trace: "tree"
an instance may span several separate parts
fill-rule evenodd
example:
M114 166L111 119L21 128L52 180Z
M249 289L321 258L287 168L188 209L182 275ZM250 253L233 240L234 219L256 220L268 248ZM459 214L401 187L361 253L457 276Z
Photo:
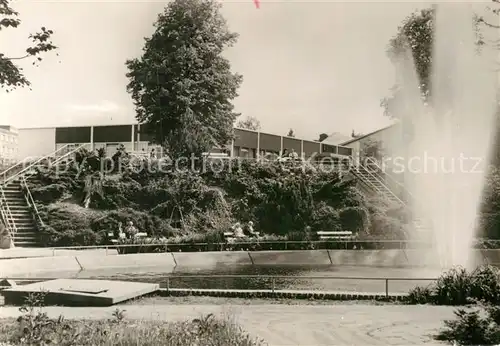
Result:
M26 48L25 53L18 56L10 56L4 53L0 53L0 88L4 89L8 92L19 87L23 87L30 86L30 82L24 75L21 68L15 62L31 58L35 59L32 63L34 66L42 60L41 53L48 52L58 48L52 43L51 38L53 31L42 27L40 31L29 35L29 39L33 42L30 46ZM0 29L17 28L22 22L18 19L19 13L9 6L9 0L0 0Z
M232 100L237 96L237 90L242 80L241 76L231 72L229 61L221 53L236 42L237 34L230 32L225 20L219 12L220 6L213 0L176 0L168 4L155 23L155 31L151 37L146 39L142 57L126 61L129 81L127 90L133 98L136 109L136 118L153 138L154 142L165 146L171 155L178 157L182 155L197 154L211 150L215 146L225 145L233 137L233 125L238 114L233 112Z
M318 141L321 142L328 138L328 134L324 133L321 133L319 136L319 137Z
M418 13L413 13L404 20L397 33L389 42L387 53L392 62L396 64L398 60L410 50L413 58L419 83L420 92L424 97L428 95L429 91L431 71L433 37L434 17L435 11L431 8L422 10ZM383 99L381 103L385 110L385 114L392 117L396 116L394 112L395 107L398 103L402 90L400 85L395 85L392 89L393 94L388 98Z
M259 120L254 117L248 116L243 120L241 120L235 125L239 128L246 129L254 131L258 131L261 129L261 125Z
M293 129L290 129L288 132L287 137L295 137L295 135Z
M430 88L432 64L432 55L434 32L434 22L435 12L434 8L429 8L413 13L404 19L396 35L389 42L387 53L392 62L395 64L410 51L414 62L420 90L423 99L426 100L430 95ZM385 109L385 114L392 117L396 117L395 110L401 101L402 89L402 85L395 85L392 89L392 95L382 100L380 105ZM486 26L496 28L500 28L479 16L475 16L475 20L477 40L478 47L486 44L480 31L482 26ZM499 9L491 9L493 14L498 15ZM495 3L499 3L500 0L491 0Z

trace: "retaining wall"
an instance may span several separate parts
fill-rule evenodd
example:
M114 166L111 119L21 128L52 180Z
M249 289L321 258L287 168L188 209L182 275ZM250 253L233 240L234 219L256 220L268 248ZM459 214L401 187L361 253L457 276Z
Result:
M51 274L58 277L72 277L79 273L105 270L109 273L116 269L133 272L138 268L154 268L163 273L171 272L178 268L195 268L204 269L215 268L220 265L320 265L378 267L419 267L438 268L437 257L431 251L421 250L305 250L301 251L217 252L177 253L109 255L87 252L83 252L75 256L60 256L8 259L0 260L0 277L47 277ZM485 263L500 264L500 250L476 250L473 255L478 265Z
M83 270L91 270L115 268L131 268L158 267L165 268L165 270L172 270L176 265L173 257L171 253L160 253L158 254L134 254L110 256L88 256L84 255L80 256L76 256L76 259Z
M243 251L239 251L237 252L214 252L178 253L171 253L177 266L182 268L193 267L202 269L205 268L214 268L219 265L251 265L252 263L250 253Z
M332 264L329 254L327 250L299 250L295 251L261 251L249 252L249 254L253 264L258 265L325 265Z
M57 256L53 257L30 258L12 259L0 260L0 277L35 277L50 276L50 274L56 274L66 277L70 277L75 275L81 271L81 267L74 256Z

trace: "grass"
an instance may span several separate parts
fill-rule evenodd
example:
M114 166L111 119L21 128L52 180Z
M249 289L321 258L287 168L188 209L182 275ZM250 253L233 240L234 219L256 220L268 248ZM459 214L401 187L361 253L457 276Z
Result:
M90 345L118 345L123 346L152 345L203 346L207 345L220 346L257 346L264 345L263 341L254 338L244 331L228 317L218 318L211 314L193 320L177 322L127 320L125 310L116 309L110 318L106 320L66 320L61 316L56 319L49 318L43 310L43 294L30 295L27 300L26 305L20 308L22 315L17 319L0 319L0 345L40 346L45 345L77 346Z

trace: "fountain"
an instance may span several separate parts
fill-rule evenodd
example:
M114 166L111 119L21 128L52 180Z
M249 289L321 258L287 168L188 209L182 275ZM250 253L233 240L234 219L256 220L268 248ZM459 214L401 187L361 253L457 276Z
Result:
M410 202L414 219L422 221L428 227L434 241L433 259L443 267L459 265L466 267L474 266L471 250L476 230L476 218L481 199L487 165L495 126L495 74L485 52L478 54L471 6L463 3L435 5L433 60L430 97L424 102L418 87L418 79L410 51L402 57L396 67L403 99L397 112L401 117L400 122L403 131L411 127L411 139L404 135L393 141L389 149L391 157L402 157L406 164L404 172L404 186L411 195ZM415 232L410 236L415 240L421 240L420 232Z

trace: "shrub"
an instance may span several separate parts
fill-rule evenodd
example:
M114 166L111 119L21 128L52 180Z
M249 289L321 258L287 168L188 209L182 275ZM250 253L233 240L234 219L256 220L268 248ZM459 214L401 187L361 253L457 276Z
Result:
M413 289L409 291L407 299L408 303L413 304L425 304L431 302L433 299L433 293L430 287L416 287Z
M479 309L468 310L463 309L459 309L454 312L457 318L456 320L449 320L445 321L445 327L436 337L437 340L446 341L450 343L462 345L494 345L500 343L500 328L498 316L500 315L500 309L496 306L486 308L486 315Z
M145 212L135 210L131 208L123 208L113 211L103 213L101 217L96 218L91 221L90 228L95 232L116 232L118 229L118 224L121 222L124 228L127 222L132 221L139 231L148 233L152 237L168 237L173 236L175 232L168 222Z
M439 277L435 285L434 289L435 303L442 305L463 305L471 302L470 298L472 278L470 274L463 268L457 267L458 268L453 268Z
M148 346L165 345L216 345L253 346L264 345L263 341L253 338L228 318L217 318L211 314L193 320L173 323L158 321L128 321L125 315L126 311L117 309L113 313L111 318L107 320L66 320L61 316L56 319L49 318L43 310L43 304L44 296L39 294L29 296L26 305L20 308L22 314L18 320L0 323L0 344L5 342L16 345L59 345L63 346L78 345L121 345L125 346L140 345Z
M440 276L436 282L428 287L417 287L409 292L408 302L412 304L417 304L430 303L442 305L464 305L478 301L495 304L500 303L500 283L499 270L492 266L482 266L469 273L464 268L458 267L453 268Z

